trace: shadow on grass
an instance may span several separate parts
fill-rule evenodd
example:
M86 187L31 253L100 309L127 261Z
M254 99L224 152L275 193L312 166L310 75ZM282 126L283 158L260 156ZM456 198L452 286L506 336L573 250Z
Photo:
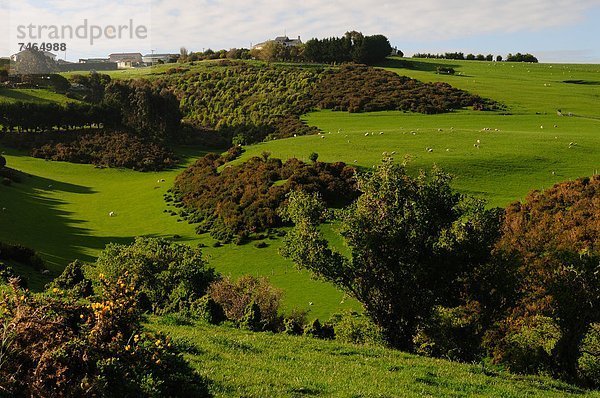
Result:
M55 103L56 101L40 97L37 97L22 91L17 91L16 89L12 89L0 88L0 99L5 98L11 99L11 100L19 102L25 102L48 103Z
M85 221L76 219L71 212L66 211L61 208L66 202L50 196L51 192L59 191L82 195L90 195L96 192L89 187L67 183L37 176L26 175L21 183L14 183L10 186L0 186L0 240L9 243L18 243L36 250L43 258L50 273L44 276L40 271L19 267L17 271L28 279L30 288L37 292L54 277L58 276L69 262L78 259L88 262L96 260L89 251L101 250L109 243L130 243L134 237L94 236L91 230L82 226Z
M452 64L448 64L437 62L426 62L415 60L402 59L394 58L389 58L376 66L380 67L389 68L405 69L421 71L428 72L436 72L440 68L447 68L460 69L459 65Z

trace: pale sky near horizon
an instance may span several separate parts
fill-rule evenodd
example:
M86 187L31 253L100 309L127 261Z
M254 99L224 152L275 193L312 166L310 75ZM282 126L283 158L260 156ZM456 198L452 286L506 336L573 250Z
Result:
M178 52L181 46L194 51L238 47L244 47L286 33L291 37L301 36L304 41L313 37L339 36L349 30L361 31L366 34L385 34L393 45L410 55L414 52L438 52L455 51L500 55L519 52L531 52L544 62L600 63L600 0L576 0L568 1L546 0L431 0L387 1L365 0L328 1L306 0L299 2L261 0L252 2L239 0L133 0L124 1L103 0L0 0L0 56L7 56L18 51L18 42L66 42L67 53L58 52L59 57L74 61L80 58L107 56L110 52ZM72 38L56 39L46 37L52 26L78 28L87 20L88 28L78 32L88 32L87 39ZM108 26L127 25L121 38L100 38L90 45L91 25L104 29ZM25 37L19 38L18 25L39 27L46 26L41 39L25 30ZM141 26L149 30L148 37L131 37L127 35L130 24L135 28Z

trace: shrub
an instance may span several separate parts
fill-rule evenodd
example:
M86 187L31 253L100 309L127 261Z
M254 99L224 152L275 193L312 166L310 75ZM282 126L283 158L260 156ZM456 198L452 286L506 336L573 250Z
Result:
M578 367L580 375L587 383L596 387L600 386L600 323L596 323L591 325L589 330L583 339L580 346L580 355L578 361Z
M28 283L27 284L27 279L17 274L12 267L0 261L0 285L1 285L13 282L17 284L20 288L26 288Z
M419 329L413 340L416 352L423 355L446 358L451 360L474 361L481 358L480 340L482 327L480 316L480 309L478 303L470 303L470 305L448 308L439 306L434 308L433 314L427 323Z
M600 208L598 200L600 196L600 174L592 177L557 184L544 192L532 191L523 203L513 203L507 208L505 220L502 227L502 237L496 246L497 257L515 271L517 283L513 308L509 310L505 322L509 325L516 324L517 328L505 327L500 330L500 334L495 340L503 341L510 340L514 329L518 334L521 324L527 325L530 316L550 317L560 330L559 338L552 352L552 363L558 374L573 381L578 375L578 351L583 335L592 324L600 322L600 228ZM508 356L495 349L495 356L501 360Z
M339 213L341 218L341 233L352 253L351 259L332 249L319 230L314 212L319 199L301 192L294 192L290 196L283 215L296 225L286 236L281 254L291 259L301 268L306 269L335 284L360 301L373 321L382 329L387 342L398 348L413 350L413 335L429 316L436 305L458 301L462 294L462 280L481 264L490 259L492 247L498 237L499 211L486 209L483 202L459 194L450 188L450 177L436 168L429 174L423 172L417 177L410 177L403 166L386 159L373 173L359 175L358 187L362 193L354 204Z
M505 322L504 326L508 329L501 339L496 340L497 335L490 334L486 345L493 348L494 360L503 364L512 371L522 373L539 373L552 370L552 354L561 338L561 330L552 318L539 315L528 317L521 317Z
M304 331L304 328L307 322L307 311L303 310L294 309L284 320L284 333L292 335L302 335Z
M322 325L318 319L315 319L313 322L305 326L304 331L304 335L316 338L323 339L334 339L335 337L334 326L327 324Z
M15 261L21 264L30 266L38 270L42 269L45 265L44 261L42 259L37 253L36 251L32 249L19 244L11 244L0 242L0 259L10 261Z
M2 168L6 166L7 162L5 157L1 155L0 156L0 168Z
M202 319L210 324L220 324L226 320L225 314L221 305L214 301L209 295L206 295L201 298L192 304L191 309L191 313L196 317Z
M58 133L40 134L36 137L33 137L31 142L21 142L20 146L30 147L32 156L57 161L65 161L76 163L92 164L105 167L122 167L142 171L157 171L174 166L177 162L175 155L163 145L157 144L124 132L98 132L91 134L86 134L81 132L71 133Z
M87 279L85 276L82 261L76 260L68 265L63 271L61 275L53 280L46 288L50 290L55 289L59 289L68 292L76 297L88 297L93 294L93 289L91 280Z
M335 339L347 343L357 344L378 345L384 344L383 335L381 329L377 326L365 315L359 314L355 312L347 312L334 315L330 321L332 324L335 331Z
M260 316L263 322L265 329L275 331L279 330L280 324L279 310L281 303L282 291L274 287L264 278L258 278L251 276L243 276L234 282L228 277L213 283L208 290L208 295L217 303L221 305L228 319L236 322L241 323L247 313L247 310L252 303L256 304L260 310Z
M170 396L174 397L207 396L206 382L194 372L171 343L169 337L141 332L140 313L137 307L136 287L124 273L123 279L117 279L112 283L102 280L99 298L89 303L83 303L65 295L57 289L46 295L33 295L14 286L0 298L0 333L7 338L1 346L0 390L8 396L100 396L104 397L147 396Z
M283 225L278 213L281 206L285 201L287 193L300 189L309 192L317 192L331 205L348 203L357 196L354 177L355 169L343 163L330 164L319 162L308 164L292 158L285 162L279 159L255 157L242 164L229 166L219 172L219 168L231 158L229 154L222 156L210 154L199 160L176 178L174 189L175 202L184 204L189 221L198 223L196 230L200 234L209 232L213 238L225 241L231 241L235 235L245 236Z
M157 314L189 310L191 304L205 294L208 287L216 278L215 270L208 267L203 258L201 252L186 245L179 244L156 238L136 238L135 242L130 245L109 244L99 256L95 264L90 270L93 275L102 275L109 280L113 281L119 278L123 273L128 272L136 281L139 291L148 302L151 311Z
M318 153L314 152L312 152L309 156L309 160L314 163L317 161L319 156Z
M240 321L240 327L252 331L257 332L263 330L265 325L263 324L262 319L260 308L258 304L253 300L246 308L244 313Z

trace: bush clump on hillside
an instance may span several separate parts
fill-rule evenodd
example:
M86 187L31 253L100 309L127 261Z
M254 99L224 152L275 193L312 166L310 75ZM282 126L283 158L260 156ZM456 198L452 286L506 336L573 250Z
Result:
M176 164L177 160L173 152L161 145L124 132L90 133L83 133L79 132L74 134L62 133L49 135L58 140L49 142L43 137L35 137L40 144L33 143L32 156L55 161L66 161L74 163L92 164L105 167L122 167L140 171L158 171L172 167Z
M600 221L600 175L559 184L543 192L532 191L523 203L514 203L507 208L505 221L502 227L502 237L496 248L496 254L506 266L506 270L514 270L516 283L514 297L509 297L512 302L499 329L490 332L489 344L497 362L504 362L511 355L510 346L504 344L516 334L522 334L523 325L527 326L529 317L533 315L552 323L556 330L552 350L548 349L538 362L543 367L545 361L559 375L572 380L578 378L577 365L580 349L580 343L593 324L600 322ZM546 344L551 340L544 338Z
M209 286L216 278L215 270L208 267L200 251L185 245L170 242L166 240L157 238L137 238L132 245L109 244L100 254L95 264L90 270L91 274L97 277L101 276L109 281L116 281L127 271L135 281L143 305L143 309L158 314L162 314L170 312L188 311L194 302L204 296Z
M329 70L324 73L313 93L313 97L318 108L352 112L368 112L390 110L397 110L417 112L427 114L443 113L462 108L471 107L477 110L486 110L498 107L494 102L455 88L446 83L437 82L433 83L425 83L391 72L362 65L346 65L337 70Z
M435 305L455 303L461 296L460 285L463 278L489 258L489 249L497 235L498 212L485 209L483 203L458 194L449 187L450 177L435 168L430 174L422 173L417 177L408 176L404 167L387 159L370 174L358 175L358 188L362 193L354 204L340 213L342 234L353 256L349 258L330 248L318 229L319 199L300 191L292 193L282 216L296 225L286 236L282 254L297 264L336 284L362 303L368 315L381 329L387 344L406 350L414 350L413 336L431 315Z
M258 278L251 276L242 276L236 282L227 277L212 284L208 291L208 296L221 306L227 319L232 321L241 326L254 331L261 331L265 330L280 331L282 320L279 313L283 291L274 287L264 278Z
M197 229L198 233L210 232L215 239L230 241L235 235L244 236L282 225L278 212L288 193L300 189L310 192L318 193L328 204L346 204L357 196L354 177L355 169L341 162L331 164L320 162L308 164L294 158L284 162L279 159L269 158L267 154L261 158L255 157L242 164L236 165L227 165L219 172L218 168L233 156L230 151L226 159L215 154L210 154L199 160L176 178L174 189L174 203L184 205L189 220L198 223Z

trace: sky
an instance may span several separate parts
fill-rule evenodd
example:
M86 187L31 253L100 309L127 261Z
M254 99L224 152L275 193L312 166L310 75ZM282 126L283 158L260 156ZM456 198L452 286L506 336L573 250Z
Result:
M294 38L300 35L303 41L315 37L341 36L350 29L367 34L385 34L392 44L408 55L417 52L445 52L456 51L500 55L517 52L534 54L543 62L600 63L600 0L407 0L403 1L347 0L258 1L231 0L0 0L0 56L6 56L19 51L19 43L66 43L67 51L52 51L60 57L76 62L79 58L104 57L113 52L178 53L181 46L193 51L250 46L255 43L286 34ZM58 29L58 36L48 37L53 26ZM69 35L69 31L78 29L81 38ZM120 25L121 37L115 37ZM91 35L102 36L90 41ZM147 34L130 34L132 27L134 32Z

